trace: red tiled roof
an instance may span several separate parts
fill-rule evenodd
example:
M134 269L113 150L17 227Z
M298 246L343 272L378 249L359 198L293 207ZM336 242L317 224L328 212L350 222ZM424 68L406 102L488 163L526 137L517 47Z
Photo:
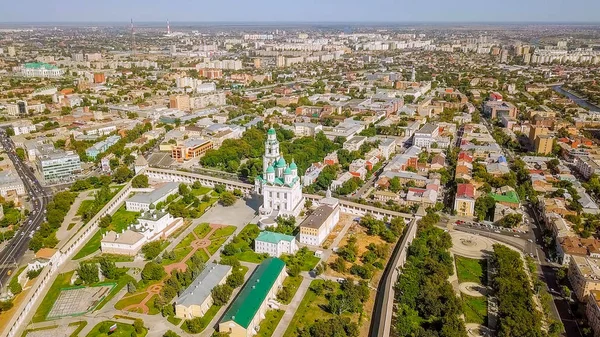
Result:
M474 186L471 184L458 184L457 187L457 197L465 197L474 198Z

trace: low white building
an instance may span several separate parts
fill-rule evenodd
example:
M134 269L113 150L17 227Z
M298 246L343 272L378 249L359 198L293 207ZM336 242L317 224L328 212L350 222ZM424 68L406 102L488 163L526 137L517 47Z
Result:
M255 252L261 254L266 253L273 257L278 257L282 254L294 254L298 249L295 237L275 232L263 231L259 235L255 240Z
M129 228L121 233L117 233L113 231L104 234L101 240L101 249L103 253L128 255L132 256L137 254L138 252L145 243L167 237L183 224L183 218L174 218L169 213L156 211L151 211L147 212L143 212L137 220L137 223L129 226Z
M168 182L153 191L149 193L138 193L126 200L126 210L135 212L146 211L150 210L150 205L155 205L167 199L167 197L178 192L179 184L174 182Z
M33 125L31 121L27 120L21 120L14 122L12 125L15 136L26 134L29 134L36 131L36 129L35 125Z

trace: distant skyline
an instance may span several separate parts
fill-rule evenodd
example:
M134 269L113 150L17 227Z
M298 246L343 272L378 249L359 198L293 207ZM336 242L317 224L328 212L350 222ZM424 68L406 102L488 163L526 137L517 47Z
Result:
M600 23L600 0L508 0L490 3L476 0L430 0L426 2L390 0L312 0L300 1L278 0L221 0L217 1L195 0L172 0L168 1L148 0L104 0L100 1L76 0L49 1L45 0L31 0L27 1L4 1L0 15L0 23L23 22L121 22L132 20L139 22L156 22L169 20L173 22L334 22L388 22L392 23L415 22L575 22Z

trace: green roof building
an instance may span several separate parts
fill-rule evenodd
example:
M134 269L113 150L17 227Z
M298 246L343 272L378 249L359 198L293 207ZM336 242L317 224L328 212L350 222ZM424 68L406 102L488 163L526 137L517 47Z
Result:
M256 334L260 323L266 311L269 309L268 304L269 300L274 299L287 274L285 270L285 264L281 259L275 258L268 258L259 265L246 283L229 308L219 323L219 332L229 333L231 337L249 337Z
M490 195L496 202L512 208L519 207L520 200L518 195L515 191L511 190L509 190L503 193L490 193Z
M296 238L292 236L274 232L266 231L262 231L259 235L255 240L254 245L255 252L260 254L262 253L266 253L273 257L278 257L282 254L294 254L298 249Z

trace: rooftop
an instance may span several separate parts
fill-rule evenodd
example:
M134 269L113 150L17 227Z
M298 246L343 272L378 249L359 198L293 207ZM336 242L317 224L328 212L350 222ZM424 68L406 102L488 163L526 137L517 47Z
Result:
M259 310L261 304L263 303L278 277L285 267L285 263L281 259L275 258L268 258L261 263L255 270L227 311L220 322L224 322L233 321L243 327L248 328L253 318Z
M179 184L175 182L168 182L153 191L149 193L137 193L126 201L132 202L145 203L151 204L155 202L163 197L167 194L171 193L174 190L178 189Z
M334 208L326 205L322 205L313 211L300 225L300 227L320 228L323 224L326 219L334 212Z
M178 305L190 306L191 305L201 305L211 294L212 289L217 285L228 275L232 268L231 266L212 263L208 263L203 270L183 293L178 298L175 303Z
M257 241L268 242L273 244L277 244L281 241L285 241L290 242L296 239L294 238L296 237L279 233L267 231L262 231L259 235L255 240Z

